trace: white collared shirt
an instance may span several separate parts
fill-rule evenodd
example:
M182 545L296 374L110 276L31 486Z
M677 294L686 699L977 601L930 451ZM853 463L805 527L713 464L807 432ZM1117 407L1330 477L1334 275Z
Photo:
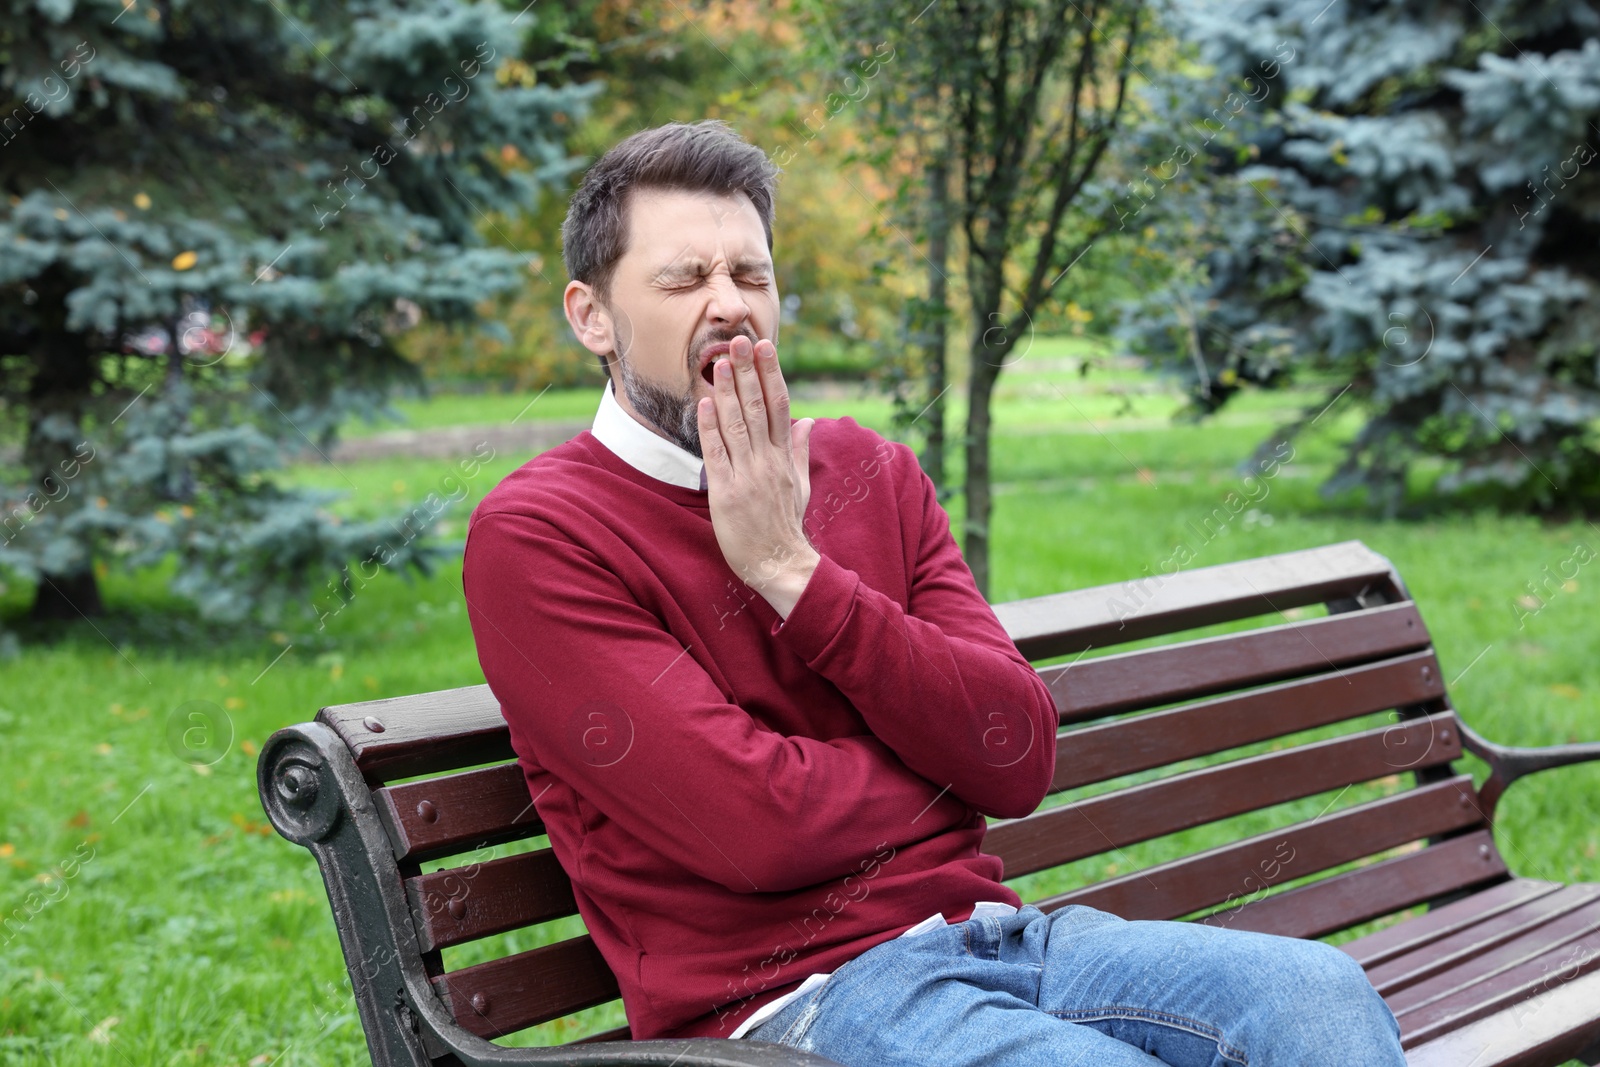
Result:
M654 432L631 415L614 396L614 383L608 380L590 431L604 446L637 470L653 478L690 489L705 490L704 464L701 458Z

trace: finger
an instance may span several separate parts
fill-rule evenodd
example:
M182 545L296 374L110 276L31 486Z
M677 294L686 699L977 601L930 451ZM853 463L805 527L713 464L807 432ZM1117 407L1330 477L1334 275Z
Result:
M715 402L708 398L702 398L697 405L697 420L702 452L702 459L706 466L708 489L714 481L725 482L731 475L731 467L728 452L720 430Z
M749 339L741 336L731 340L729 353L734 369L734 378L742 416L748 430L749 446L753 453L768 448L772 440L767 404L760 376L755 363L753 347Z
M790 401L775 348L771 340L763 339L756 342L754 349L754 357L765 398L770 439L773 444L786 451L791 447Z
M808 418L799 421L793 428L793 445L792 458L802 503L802 513L809 499L810 489L810 451L811 437L815 422L815 418Z
M736 472L748 468L752 458L749 429L743 416L734 380L735 376L732 358L724 357L717 360L714 370L714 390L715 416L731 469Z

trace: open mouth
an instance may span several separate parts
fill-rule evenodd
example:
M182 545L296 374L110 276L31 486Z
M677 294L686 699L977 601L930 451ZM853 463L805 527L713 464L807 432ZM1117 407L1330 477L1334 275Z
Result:
M727 355L729 351L729 342L724 341L714 343L704 348L700 355L699 373L708 385L714 385L714 367L717 359Z

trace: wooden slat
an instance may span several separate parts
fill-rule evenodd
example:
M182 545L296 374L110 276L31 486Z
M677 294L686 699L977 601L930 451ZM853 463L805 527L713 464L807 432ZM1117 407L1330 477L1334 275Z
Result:
M405 882L423 951L429 951L577 913L570 880L551 849L547 848L484 862L408 878Z
M1081 652L1149 637L1374 592L1399 600L1391 563L1356 540L1305 550L1043 596L994 605L996 616L1029 660Z
M1339 669L1391 655L1427 649L1430 639L1413 603L1407 601L1373 609L1284 624L1178 644L1111 655L1043 668L1039 672L1054 694L1062 724L1278 681L1307 674Z
M1386 963L1367 969L1369 981L1386 997L1406 988L1456 969L1475 957L1484 955L1500 946L1526 937L1538 929L1590 904L1600 896L1600 885L1574 885L1488 918Z
M1600 899L1590 896L1578 907L1499 944L1490 950L1463 960L1451 969L1397 989L1385 998L1404 1027L1406 1015L1411 1014L1422 1020L1438 1019L1457 1009L1470 1006L1483 997L1512 984L1504 976L1543 956L1562 944L1581 946L1600 932Z
M1431 986L1424 982L1387 999L1401 1026L1403 1047L1421 1044L1468 1023L1495 1014L1585 974L1600 971L1600 903L1595 903L1561 918L1466 965L1431 980L1443 987L1463 982L1480 972L1489 972L1487 977L1463 985L1449 994L1413 1008L1397 1007L1406 993Z
M1369 969L1489 918L1563 888L1561 883L1523 878L1516 878L1441 906L1393 926L1339 946L1365 968Z
M1479 830L1449 839L1414 853L1398 856L1201 917L1197 922L1301 938L1319 938L1458 890L1503 881L1509 874L1488 830Z
M1007 879L1056 865L1242 813L1407 770L1440 764L1459 757L1461 750L1453 714L1448 712L1376 729L1190 771L994 825L988 830L983 850L1002 858ZM1423 753L1397 766L1396 752Z
M1600 1052L1600 1018L1595 1015L1595 1005L1600 1003L1600 971L1595 971L1556 986L1514 1006L1416 1044L1406 1051L1408 1067L1546 1067L1571 1060L1587 1049Z
M525 778L518 764L508 764L375 789L373 793L374 804L390 836L397 858L418 860L473 850L488 845L542 834L543 827L534 808Z
M1394 659L1114 722L1066 731L1059 735L1053 793L1375 712L1438 699L1445 694L1436 659L1431 651L1410 654Z
M1247 898L1281 882L1290 881L1431 836L1482 823L1482 817L1475 806L1471 775L1462 775L1199 853L1033 903L1045 913L1070 904L1086 905L1129 919L1175 919L1236 897Z
M499 706L486 684L468 687L327 707L320 710L316 719L334 729L350 749L358 767L370 784L450 770L515 757Z
M482 1037L494 1038L618 998L620 994L616 980L590 937L584 936L447 973L433 979L435 989L443 997L459 1025Z

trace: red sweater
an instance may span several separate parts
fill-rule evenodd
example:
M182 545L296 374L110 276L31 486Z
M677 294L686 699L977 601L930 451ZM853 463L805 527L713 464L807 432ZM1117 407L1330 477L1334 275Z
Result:
M822 560L787 621L734 575L716 543L706 493L639 473L586 430L513 472L474 510L462 576L480 662L510 728L511 739L556 856L572 880L579 913L614 972L634 1036L726 1036L757 1006L895 936L936 911L963 920L979 899L1021 903L1003 884L1001 860L979 853L987 815L1016 818L1034 811L1054 774L1056 714L1050 691L1015 647L980 594L950 534L949 520L911 450L845 418L817 420L811 440L811 499L805 530Z

